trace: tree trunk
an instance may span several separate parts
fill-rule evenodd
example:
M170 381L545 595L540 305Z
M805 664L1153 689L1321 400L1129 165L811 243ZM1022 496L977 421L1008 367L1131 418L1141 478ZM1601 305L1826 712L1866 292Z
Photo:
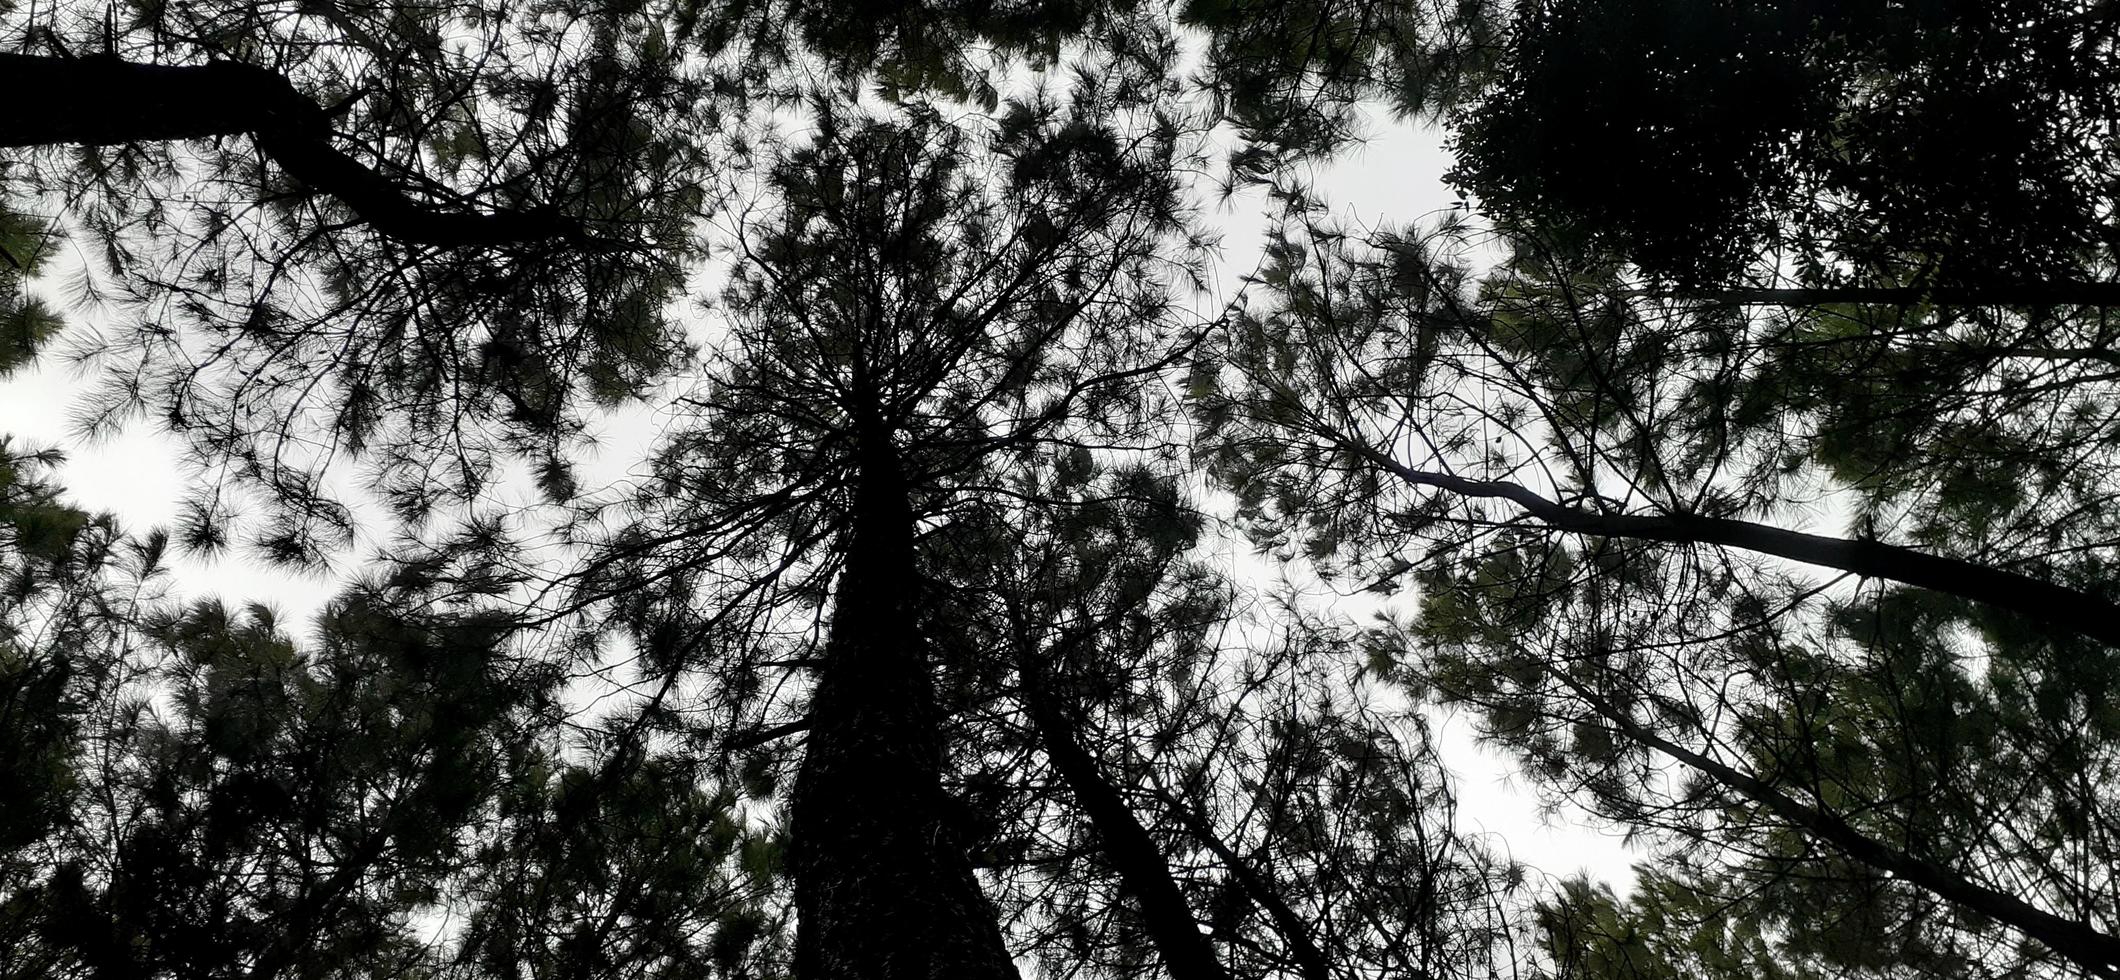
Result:
M1209 821L1189 802L1164 789L1159 789L1158 794L1174 815L1187 825L1195 837L1223 862L1248 897L1266 911L1287 947L1303 980L1331 980L1331 964L1311 936L1309 927L1302 918L1282 897L1277 887L1225 842Z
M1102 851L1120 875L1122 889L1135 903L1172 980L1227 980L1228 976L1199 927L1154 841L1114 787L1102 775L1094 757L1080 743L1077 728L1054 698L1039 664L1021 663L1025 709L1036 727L1048 760L1096 831Z
M826 654L809 713L809 740L790 804L790 860L798 919L794 974L802 980L1016 980L1017 972L1002 940L994 911L981 892L940 782L945 758L936 694L915 617L917 580L911 508L899 463L883 428L871 424L860 435L860 469L844 569L838 585Z

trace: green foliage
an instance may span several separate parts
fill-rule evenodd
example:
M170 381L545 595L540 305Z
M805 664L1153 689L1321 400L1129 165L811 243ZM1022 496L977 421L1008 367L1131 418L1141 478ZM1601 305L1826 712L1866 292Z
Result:
M458 944L456 969L467 976L628 977L647 971L666 977L769 977L781 975L785 961L774 907L779 841L769 832L743 826L732 797L705 792L701 773L674 757L629 762L621 755L588 767L535 756L500 797L500 831L479 843L466 891L477 899Z
M1020 63L1051 71L1066 51L1095 50L1118 83L1150 91L1166 85L1174 50L1165 23L1128 3L1000 4L693 3L558 4L496 1L263 11L248 3L144 3L108 20L101 5L44 6L35 30L65 51L106 50L131 63L177 65L221 59L268 67L329 117L328 148L414 209L445 217L516 216L576 230L500 243L437 246L399 240L356 206L282 172L243 140L146 142L27 153L9 170L10 189L54 207L89 262L80 281L118 313L117 328L94 343L108 379L82 415L100 433L144 414L227 465L223 485L267 510L245 543L270 560L317 567L352 544L346 485L358 483L411 524L481 495L515 459L540 463L584 450L595 412L651 393L694 360L679 306L725 202L751 185L760 141L773 141L772 114L812 97L843 102L874 85L893 101L940 97L998 106L997 88ZM48 312L7 287L0 302L0 372L13 368L55 328ZM201 489L195 508L216 515L234 506L214 488ZM0 226L0 245L12 250L22 228Z
M28 290L62 233L90 266L68 291L110 336L78 345L107 385L85 413L97 433L143 415L182 435L212 473L172 531L133 536L62 499L47 454L0 453L0 976L782 977L791 973L801 780L833 658L862 493L884 473L903 490L909 557L887 573L907 597L920 742L949 798L927 844L961 851L1015 952L1055 974L1146 977L1175 963L1140 874L1176 891L1178 928L1231 977L2071 977L2100 969L1994 895L2112 934L2120 659L1993 590L1919 591L1877 563L1801 566L1696 529L1815 530L1839 553L1891 554L2112 603L2115 332L2084 292L2024 302L2026 284L2096 286L2111 272L2113 17L2090 3L1246 3L984 3L493 3L43 6L22 40L90 59L267 66L327 112L326 147L430 213L539 216L575 231L488 244L421 245L260 152L273 134L23 151L0 223L0 375L66 339L66 323ZM1234 177L1267 181L1354 140L1364 99L1457 124L1458 180L1493 216L1354 235L1293 187L1243 307L1195 326L1176 291L1202 274L1186 184L1204 124L1235 124ZM1424 701L1463 706L1543 794L1624 830L1657 861L1625 897L1583 881L1547 887L1463 829ZM412 536L299 638L264 608L161 600L167 545L313 566L352 547L361 492ZM1260 599L1200 559L1232 533L1333 588L1408 601L1361 630L1293 596ZM604 408L667 395L662 431L636 486L605 494L584 485L584 450ZM1764 306L1706 288L1757 281L1913 291ZM1203 31L1204 113L1177 79L1179 25ZM491 513L502 475L521 471L553 510ZM719 301L684 323L678 301L711 280ZM264 514L231 522L244 490Z
M1669 879L1764 933L1705 932L1702 915L1653 922L1669 896L1617 911L1571 897L1590 933L1554 933L1555 962L1597 975L2076 975L2100 960L2027 937L2038 924L1886 874L1878 852L1924 861L1945 879L2107 929L2111 904L2090 897L2110 860L2101 817L2113 788L2109 741L2084 707L2107 680L2107 649L2044 622L2040 608L1854 580L1703 537L1703 518L1897 545L1983 570L2008 569L2110 603L2111 380L2106 317L2096 308L1843 303L1761 308L1663 294L1638 270L1649 254L1587 233L1568 216L1511 227L1500 260L1476 278L1463 260L1469 235L1455 223L1356 237L1299 209L1258 277L1264 293L1205 354L1190 386L1216 477L1235 491L1237 515L1254 542L1355 588L1416 591L1420 611L1379 633L1384 674L1417 694L1477 709L1487 737L1509 748L1551 803L1582 805L1676 866ZM1569 55L1601 59L1693 24L1682 17ZM1711 157L1731 148L1674 123L1641 133ZM1727 231L1743 215L1695 204L1672 217ZM1555 180L1597 180L1561 155L1541 172ZM1712 183L1665 172L1678 193L1719 193ZM1680 235L1657 239L1690 259L1715 259ZM1674 91L1673 111L1707 111ZM1742 112L1703 125L1754 125ZM2063 786L2051 758L2081 779ZM1849 851L1848 834L1880 850Z
M125 713L99 737L105 749L93 772L98 791L81 815L92 832L66 856L47 893L46 937L94 971L192 975L224 971L239 965L309 975L328 962L415 965L425 956L404 915L434 898L462 858L463 836L493 793L510 716L543 684L493 659L494 624L478 618L405 615L381 592L345 598L325 617L313 652L299 649L275 628L269 611L255 608L238 613L209 602L145 618L138 637L165 656L164 666L136 680Z
M1421 719L1396 712L1359 685L1372 652L1355 632L1277 604L1269 621L1280 637L1262 645L1221 639L1255 626L1240 609L1247 592L1192 556L1204 528L1199 514L1147 473L1117 466L1093 473L1063 457L1023 475L1023 502L988 501L985 514L963 522L934 556L948 586L932 614L947 677L969 675L955 722L964 796L983 813L1022 815L986 825L985 853L997 878L996 899L1018 916L1052 924L1030 948L1042 966L1124 977L1153 970L1154 930L1126 900L1125 860L1102 845L1114 831L1050 790L1071 783L1044 743L1057 717L1151 835L1222 966L1238 978L1281 975L1306 958L1352 976L1477 975L1508 965L1517 926L1501 909L1516 899L1522 872L1456 827L1451 784ZM981 710L988 698L977 685L1009 685L1016 687L1007 708Z
M296 976L630 976L650 964L667 976L756 976L774 957L764 894L774 873L769 839L741 826L731 798L701 792L697 772L664 762L582 764L558 759L548 721L555 671L506 653L510 620L491 611L438 609L438 596L407 579L355 590L325 613L313 643L292 642L261 607L234 612L210 601L140 616L121 633L60 638L41 674L10 651L7 773L11 792L0 903L15 975L199 976L239 970ZM433 922L464 916L446 944L433 944Z
M59 334L64 325L60 316L43 301L27 294L26 282L46 265L56 243L54 229L44 222L15 211L6 193L0 193L0 380L31 363L40 351Z
M2101 183L2116 164L2109 145L2079 138L2112 112L2115 73L2103 18L2068 0L1985 3L1738 3L1684 0L1654 3L1538 0L1521 5L1498 84L1460 112L1455 181L1511 222L1608 245L1652 274L1691 284L1720 282L1761 262L1801 267L1804 279L1920 279L1949 285L2098 276L2112 235Z
M0 809L0 937L18 953L0 965L26 974L52 962L31 938L40 914L35 892L61 851L54 845L75 827L86 786L80 772L84 741L99 710L113 697L124 667L109 652L130 602L159 572L160 542L151 540L128 554L111 520L82 512L64 503L48 470L60 461L54 453L22 453L0 438L0 797L8 804Z
M1233 177L1266 180L1296 161L1329 155L1361 139L1364 103L1382 102L1400 117L1438 118L1482 89L1494 69L1507 14L1507 6L1482 0L1444 3L1427 0L1273 3L1250 0L1190 0L1180 8L1180 21L1207 33L1203 82L1216 101L1215 109L1236 127L1246 144L1229 160Z
M1700 891L1681 880L1644 868L1630 897L1618 900L1609 889L1578 878L1564 881L1555 895L1540 905L1536 918L1540 937L1554 963L1552 974L1557 980L1676 980L1680 978L1763 978L1802 980L1835 975L1790 963L1781 945L1769 934L1769 924L1800 919L1793 912L1768 919L1753 914L1721 894Z

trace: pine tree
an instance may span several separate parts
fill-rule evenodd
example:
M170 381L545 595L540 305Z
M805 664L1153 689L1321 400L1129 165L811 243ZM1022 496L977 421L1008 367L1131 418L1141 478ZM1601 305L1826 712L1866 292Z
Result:
M1450 230L1361 241L1329 230L1280 243L1263 280L1274 292L1195 373L1194 392L1220 446L1216 465L1265 542L1307 554L1357 583L1418 585L1422 613L1382 635L1410 688L1481 709L1491 737L1513 748L1549 790L1682 855L1709 853L1679 886L1729 898L1783 930L1767 944L1793 968L2101 974L2114 963L2112 908L2098 899L2113 745L2100 704L2112 673L2104 416L2107 381L2087 365L2047 363L2030 352L2061 347L2089 318L1995 313L1956 327L1885 328L1905 311L1858 307L1767 314L1663 302L1628 288L1624 264L1597 251L1566 252L1532 238L1484 276L1450 257ZM1797 530L1798 502L1825 496L1846 507L1843 534ZM1985 343L1979 329L2014 330L2023 346ZM1777 908L1813 911L1831 923L1786 918Z
M1014 4L207 4L10 8L0 198L0 374L51 350L69 327L27 288L65 276L76 349L103 372L90 429L152 417L213 473L173 532L129 533L64 501L43 454L0 449L0 974L29 976L874 977L1040 973L1184 977L2111 976L2120 966L2115 904L2112 520L2111 15L2090 3L1630 4L1541 0L1519 4ZM1465 833L1421 704L1466 707L1545 795L1628 832L1661 862L1625 897L1582 880L1549 886ZM1286 168L1352 142L1365 101L1455 126L1459 184L1487 218L1355 235L1317 216ZM273 560L313 565L354 541L348 484L379 495L403 541L299 639L264 609L162 600L166 549L244 546ZM1183 181L1211 163L1275 188L1293 216L1239 307L1207 324L1179 312L1199 254ZM1363 626L1227 579L1197 560L1222 489L1253 544L1347 589L1407 596L1419 611ZM623 495L583 491L574 473L599 410L666 394L669 415L644 482ZM495 514L488 491L524 463L554 508ZM1202 30L1201 105L1184 103L1178 26ZM1214 122L1234 124L1238 150L1218 161L1187 149ZM678 299L715 280L721 302L688 331ZM532 521L566 508L555 551Z
M949 730L931 666L934 642L920 611L932 603L922 542L977 485L986 456L1048 441L1059 427L1124 436L1146 424L1127 415L1170 341L1145 328L1166 314L1154 249L1174 228L1169 157L1175 132L1148 112L1134 112L1135 132L1097 120L1127 107L1106 90L1080 88L1067 106L1032 101L1011 106L992 135L975 134L916 108L904 124L842 119L820 108L814 142L792 150L773 175L777 209L750 235L726 302L733 328L714 378L692 399L700 420L674 429L657 461L657 484L594 560L579 594L634 630L654 672L674 678L699 669L731 680L708 693L736 718L762 711L759 728L775 727L790 706L759 660L796 661L811 681L801 706L804 752L785 799L796 915L795 970L805 976L1014 975L991 904L981 893L943 780Z
M2116 164L2110 143L2093 137L2116 109L2111 15L2095 4L2056 0L1991 3L1624 3L1538 0L1520 5L1505 60L1488 92L1459 106L1456 180L1497 215L1550 235L1567 234L1618 253L1667 285L1708 294L1791 275L1799 289L1828 291L1800 302L1829 302L1834 286L1902 293L1901 303L1933 298L1959 304L2111 303L2109 177Z
M810 94L846 101L865 84L994 104L994 78L1018 64L1050 65L1070 40L1158 58L1158 24L1122 4L904 5L871 31L865 5L531 4L495 2L265 9L249 3L35 6L14 18L25 49L0 60L8 89L46 95L12 100L0 122L14 207L57 216L83 250L70 280L109 325L92 344L106 381L85 414L98 431L144 416L188 439L202 462L228 474L195 497L181 539L192 548L244 544L275 560L312 564L352 542L346 483L362 483L408 522L475 498L518 459L543 468L559 493L591 413L645 394L691 361L675 310L702 250L698 227L746 178L767 115ZM244 488L265 513L232 530L245 496L211 491Z

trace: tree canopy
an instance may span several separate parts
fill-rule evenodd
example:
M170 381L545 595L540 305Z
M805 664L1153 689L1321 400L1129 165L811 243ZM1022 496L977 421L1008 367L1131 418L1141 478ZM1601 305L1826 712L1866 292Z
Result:
M0 4L0 376L67 359L85 370L72 411L89 437L143 422L179 441L195 478L172 527L135 527L72 502L61 451L0 437L0 976L326 978L1502 978L2120 977L2120 510L2120 354L2114 353L2116 15L2093 1L1856 2L836 3L359 2ZM1624 837L1641 863L1626 882L1528 866L1460 804L1454 721L1467 720L1549 812ZM1305 175L1380 125L1427 127L1453 151L1458 209L1353 227ZM345 572L313 624L201 589L174 562L202 554ZM1216 184L1274 208L1256 270L1217 279ZM584 480L601 432L620 412L653 418L648 449L615 486Z

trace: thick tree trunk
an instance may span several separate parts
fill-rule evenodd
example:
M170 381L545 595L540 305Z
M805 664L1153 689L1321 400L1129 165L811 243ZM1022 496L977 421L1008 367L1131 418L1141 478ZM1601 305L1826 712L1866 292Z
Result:
M1193 916L1158 847L1115 788L1102 775L1094 757L1081 745L1077 728L1057 703L1038 664L1024 663L1020 672L1025 686L1024 705L1037 730L1048 760L1096 831L1102 851L1119 874L1123 891L1132 898L1172 980L1227 980L1228 975Z
M1000 935L995 912L979 888L940 782L945 751L933 681L915 621L917 569L907 488L887 437L873 427L862 435L860 472L845 567L838 586L827 652L809 713L807 749L791 800L791 862L798 918L794 973L801 980L1015 980L1017 973Z
M380 233L407 243L447 247L504 245L558 238L591 244L579 221L546 211L471 212L438 207L409 198L398 182L332 146L328 114L275 71L225 60L196 66L171 66L125 62L113 57L60 58L0 53L0 89L17 95L0 100L0 148L69 144L105 145L246 135L287 174L319 192L335 197Z

